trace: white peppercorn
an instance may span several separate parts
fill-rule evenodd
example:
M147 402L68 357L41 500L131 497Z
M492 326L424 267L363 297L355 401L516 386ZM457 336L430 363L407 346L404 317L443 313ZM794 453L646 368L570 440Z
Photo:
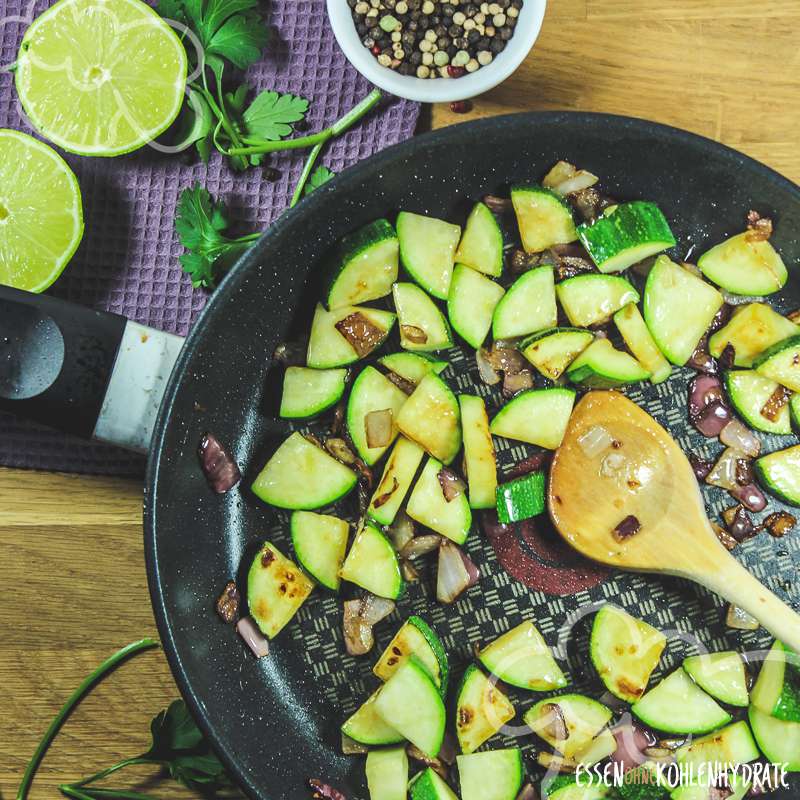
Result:
M395 12L401 15L408 13L408 6L405 0L399 0L395 7Z
M430 70L428 66L420 65L417 69L417 77L422 78L428 78L430 74Z
M430 0L424 0L421 10L423 14L428 15L433 14L435 7L434 3Z
M425 39L432 43L436 43L437 36L434 30L429 29L425 33Z
M446 66L450 60L448 55L444 50L440 50L434 54L434 63L438 66Z
M423 39L419 42L418 49L424 53L428 53L432 50L432 46L431 42L426 39Z
M469 53L465 50L459 50L453 58L452 57L451 63L455 66L466 66L466 65L470 59Z
M476 27L476 23L474 19L469 18L464 21L463 27L466 32L473 29Z
M474 72L478 70L480 66L479 62L475 59L470 59L465 66L466 70L470 73Z
M512 6L507 9L507 16L513 18L517 18L519 14L519 9L513 6Z
M485 66L491 63L493 59L493 56L491 52L487 50L484 50L477 53L477 60L481 66Z
M506 15L502 13L498 13L493 16L492 21L495 27L503 27L506 23Z
M428 52L423 53L422 60L422 64L426 66L431 66L434 62L434 57L432 53Z
M454 24L459 25L463 25L466 19L465 13L459 11L454 13L452 19Z
M378 61L381 65L386 67L390 66L392 60L390 56L386 53L381 53L378 57Z

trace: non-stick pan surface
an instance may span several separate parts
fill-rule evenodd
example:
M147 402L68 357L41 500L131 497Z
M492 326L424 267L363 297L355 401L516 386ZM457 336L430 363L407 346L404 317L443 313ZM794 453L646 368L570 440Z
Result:
M152 602L164 646L180 689L231 770L252 797L273 800L308 798L307 777L320 777L345 791L349 799L366 798L362 759L341 756L338 725L370 692L372 657L348 658L341 639L341 600L318 590L274 643L269 657L257 662L213 612L213 601L226 581L239 575L257 543L269 537L288 551L287 515L258 502L246 487L289 427L274 420L274 399L281 372L267 371L275 345L306 328L312 312L320 255L341 236L370 220L405 209L462 222L473 200L488 192L503 193L511 182L539 178L560 157L600 175L607 191L618 198L647 198L659 202L680 242L679 257L693 244L699 250L742 228L745 213L752 207L776 220L775 242L794 275L779 304L800 306L800 284L793 269L800 261L800 189L773 171L712 141L652 123L600 114L534 113L488 119L448 128L391 148L345 172L278 220L217 290L189 338L166 393L150 456L145 503L145 537ZM489 639L523 619L534 619L552 645L568 617L593 608L591 604L611 599L659 627L698 635L710 649L761 648L768 642L762 632L738 634L724 627L722 602L704 590L684 582L630 574L612 575L579 561L548 532L523 526L513 534L479 530L470 537L467 550L481 567L481 583L448 608L430 599L430 573L411 589L392 619L381 624L377 648L383 647L400 620L411 613L423 613L439 632L455 665L455 681L469 658L469 642ZM799 608L800 532L778 542L763 533L736 552L767 586ZM686 370L676 370L670 382L629 393L675 433L682 446L711 455L715 447L690 432L685 414ZM196 444L207 429L229 444L246 473L240 488L220 497L210 492L197 466ZM589 662L585 620L565 639L561 656L577 689L602 694ZM444 375L462 392L476 382L473 361L467 350L449 353L453 367ZM688 648L675 634L662 661L662 672L679 665ZM711 491L706 499L716 512L728 505L723 492ZM524 447L502 450L501 465L523 456ZM533 736L519 738L532 768ZM785 437L765 442L770 450L797 441ZM534 701L523 693L514 697L522 711Z

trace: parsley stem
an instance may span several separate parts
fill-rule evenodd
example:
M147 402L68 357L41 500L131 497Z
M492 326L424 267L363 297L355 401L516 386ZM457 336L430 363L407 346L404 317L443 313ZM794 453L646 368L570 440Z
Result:
M68 785L62 785L58 787L62 794L75 800L95 800L92 796L72 787Z
M307 182L316 161L325 143L319 143L311 150L304 165L303 170L299 178L289 205L291 209L297 204L302 196L304 188Z
M87 778L81 780L69 785L73 788L79 788L102 779L126 767L139 764L150 764L155 763L151 760L138 757L123 760L110 768L102 770Z
M134 791L128 790L105 789L95 788L87 790L87 793L82 793L73 786L67 785L58 787L64 794L77 800L99 800L106 797L110 800L154 800L152 795Z
M150 638L145 638L123 647L103 662L85 678L65 702L52 721L38 745L26 769L15 800L25 800L29 794L31 784L41 762L50 745L60 729L72 711L95 684L124 660L143 650L159 646L157 641Z
M227 135L233 144L241 144L241 140L223 109L219 106L212 93L206 86L202 86L197 84L191 86L201 93L208 104L212 112L218 120ZM233 158L238 166L243 168L247 166L245 159L239 158ZM229 151L228 155L237 155Z

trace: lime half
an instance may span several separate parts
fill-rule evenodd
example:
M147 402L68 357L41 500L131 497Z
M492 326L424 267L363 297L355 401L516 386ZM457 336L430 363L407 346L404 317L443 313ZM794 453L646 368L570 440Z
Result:
M156 12L139 0L60 0L33 22L25 34L19 51L15 79L19 97L32 125L46 138L65 150L83 155L116 156L139 148L165 131L176 117L182 105L187 74L186 51L174 31Z
M0 284L39 293L50 286L59 276L79 245L83 231L81 195L76 177L64 160L49 146L27 135L14 130L0 129Z

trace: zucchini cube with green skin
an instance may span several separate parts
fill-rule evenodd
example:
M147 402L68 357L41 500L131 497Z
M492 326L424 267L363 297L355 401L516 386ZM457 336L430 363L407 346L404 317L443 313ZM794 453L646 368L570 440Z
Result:
M794 433L800 433L800 394L793 394L789 402L789 411L791 428Z
M382 457L396 437L398 432L396 420L408 396L385 376L372 366L366 366L353 383L347 405L346 420L348 433L357 453L367 465L373 465ZM369 414L387 410L392 413L391 434L388 444L370 447L367 436L366 423Z
M499 521L504 524L509 524L529 519L542 513L545 509L545 474L541 471L530 473L499 485L496 492L496 508Z
M779 387L778 383L763 376L754 370L726 370L723 379L728 397L735 411L747 425L755 430L786 436L792 432L790 404L782 405L773 421L760 412Z
M546 378L553 381L558 380L572 362L594 339L594 335L589 331L583 329L562 327L541 331L525 339L520 343L519 348L523 356Z
M595 784L589 785L586 781L583 785L578 785L573 776L562 776L570 778L569 783L559 786L553 790L549 790L543 796L550 800L604 800L611 795L612 787L601 784Z
M394 228L386 219L380 219L370 223L342 239L332 260L332 276L327 294L326 305L330 309L356 305L389 295L393 283L397 280L399 260L399 244Z
M467 220L466 226L455 254L455 260L479 272L496 277L502 275L503 265L503 236L502 231L494 215L484 203L478 202L473 208Z
M751 705L748 713L750 725L760 750L771 763L785 765L787 772L800 772L800 723L784 721L771 716ZM754 748L756 755L748 760L753 760L758 757L758 750ZM747 725L743 722L739 724Z
M490 423L491 434L520 441L550 449L556 449L562 442L575 400L575 390L565 388L530 389L520 393L504 406Z
M456 264L453 274L447 304L449 321L452 327L471 347L478 349L482 346L492 326L492 319L496 308L506 292L500 285L484 275L462 264Z
M724 302L722 295L713 287L695 275L664 256L660 256L651 269L645 285L643 306L645 322L658 348L672 363L680 366L687 362Z
M401 346L408 351L417 352L431 352L451 347L453 343L452 333L446 318L431 298L417 286L411 283L395 283L392 291L395 305L398 314Z
M445 497L439 474L443 468L442 462L430 457L412 491L407 504L406 513L414 520L458 544L462 544L466 539L472 524L472 514L466 494L462 492L448 501Z
M395 600L402 594L404 586L400 571L397 554L388 539L373 525L367 522L361 528L356 535L349 552L340 571L340 577L380 597Z
M438 375L448 366L448 362L436 359L424 353L400 352L383 356L377 360L379 364L415 386L431 371Z
M324 586L334 591L338 591L340 584L339 571L344 561L349 534L349 523L334 516L305 511L295 511L292 515L290 526L293 546L298 560L303 568L311 577Z
M794 335L770 347L754 360L754 367L758 373L778 383L795 392L800 392L800 335Z
M410 786L410 794L411 800L460 800L457 796L441 777L430 767L428 767L415 778Z
M731 344L735 352L734 365L742 367L751 367L757 357L769 348L788 338L800 334L800 328L788 319L780 315L769 306L762 303L753 303L737 308L728 323L709 338L709 351L712 356L719 357L727 344Z
M654 384L660 383L668 379L671 373L671 366L655 343L636 304L630 303L614 315L614 321L626 345L643 368L650 373L650 382Z
M763 663L757 680L752 691L751 703L761 711L775 718L791 722L800 723L800 661L790 648L776 640Z
M456 733L462 753L471 753L500 730L515 714L514 707L494 682L489 679L478 667L470 664L465 672L458 691L456 711Z
M789 278L785 264L768 240L759 239L749 231L734 236L710 249L698 259L697 266L708 279L730 292L736 294L750 296L765 296L780 290Z
M444 739L446 716L444 704L438 688L422 664L412 655L397 670L382 687L376 701L376 710L386 723L390 725L424 753L432 758L437 757Z
M649 379L651 373L629 354L615 348L608 339L597 339L572 362L566 373L567 379L573 383L592 389L609 389Z
M599 270L604 273L620 272L637 263L675 245L676 241L661 210L652 202L634 201L619 205L593 222L579 225L577 229L578 236Z
M550 190L537 185L520 185L511 188L511 199L516 216L523 248L529 253L536 253L544 251L557 244L565 244L575 241L578 237L574 223L570 206L561 196Z
M365 771L371 800L407 800L407 791L409 767L408 757L405 748L401 746L392 748L370 751L367 755Z
M492 323L492 333L495 340L516 338L556 326L557 310L553 267L549 266L541 266L526 272L514 282L496 306Z
M631 302L638 303L639 294L630 282L620 276L589 273L576 276L560 282L556 287L557 297L572 326L587 327L607 322L619 310Z
M791 505L800 507L800 444L759 458L755 461L754 468L756 476L763 487L772 494Z
M462 445L460 408L455 396L446 383L437 375L429 373L421 381L400 410L397 421L400 432L423 447L430 455L446 464L451 463Z
M459 402L461 413L465 469L468 482L469 506L474 509L492 508L495 504L495 496L497 485L497 472L495 452L484 401L481 397L470 395L459 395Z
M436 218L403 211L398 214L396 226L399 241L401 262L408 273L423 289L436 298L443 300L447 299L455 260L455 251L461 237L461 227Z
M729 651L705 654L686 658L683 663L683 668L702 689L721 702L731 706L746 707L750 702L744 663L738 653Z
M508 748L457 756L457 762L462 800L514 800L522 787L525 774L520 748Z
M381 525L388 526L392 524L409 489L424 455L424 449L414 442L401 436L397 439L393 449L385 465L381 479L374 492L367 510L368 515Z
M274 638L292 618L312 591L314 584L292 561L287 558L270 542L265 542L253 560L248 574L247 587L248 606L251 615L263 633L270 639Z
M316 369L324 369L345 366L355 362L367 355L383 343L395 322L397 316L392 312L361 306L347 306L328 312L320 302L316 307L311 329L307 354L307 366ZM363 323L362 327L367 328L372 335L367 339L363 339L362 352L358 351L336 326L340 324L345 324L349 321L358 320Z
M604 705L590 698L577 694L567 694L542 700L525 713L523 719L534 733L570 760L589 746L600 732L606 727L612 716L611 710ZM553 722L556 715L563 719L567 733L566 739L557 739L553 732ZM558 710L552 707L557 706Z
M728 724L731 720L731 715L716 703L713 699L694 683L684 670L678 669L665 678L656 686L640 698L632 707L632 713L646 725L665 732L679 734L703 734Z
M760 754L746 721L741 720L693 741L679 748L675 754L678 764L682 765L698 767L702 764L747 764L759 758Z
M421 618L413 615L403 624L384 651L373 668L373 673L385 683L413 654L428 672L444 697L446 691L449 674L449 663L442 643L435 631Z
M266 503L281 508L293 510L312 510L331 505L345 496L356 486L357 478L354 472L298 432L294 432L283 442L258 475L251 487L254 494Z
M287 367L285 374L279 416L285 419L308 419L323 413L338 403L344 393L347 375L347 369L316 370L304 367Z
M554 659L549 648L540 633L532 622L526 620L477 652L477 657L481 664L506 684L534 691L548 691L566 686L568 681Z
M381 689L377 689L342 725L341 729L342 733L357 742L369 746L378 746L396 744L402 741L404 737L383 719L377 711L376 702Z

